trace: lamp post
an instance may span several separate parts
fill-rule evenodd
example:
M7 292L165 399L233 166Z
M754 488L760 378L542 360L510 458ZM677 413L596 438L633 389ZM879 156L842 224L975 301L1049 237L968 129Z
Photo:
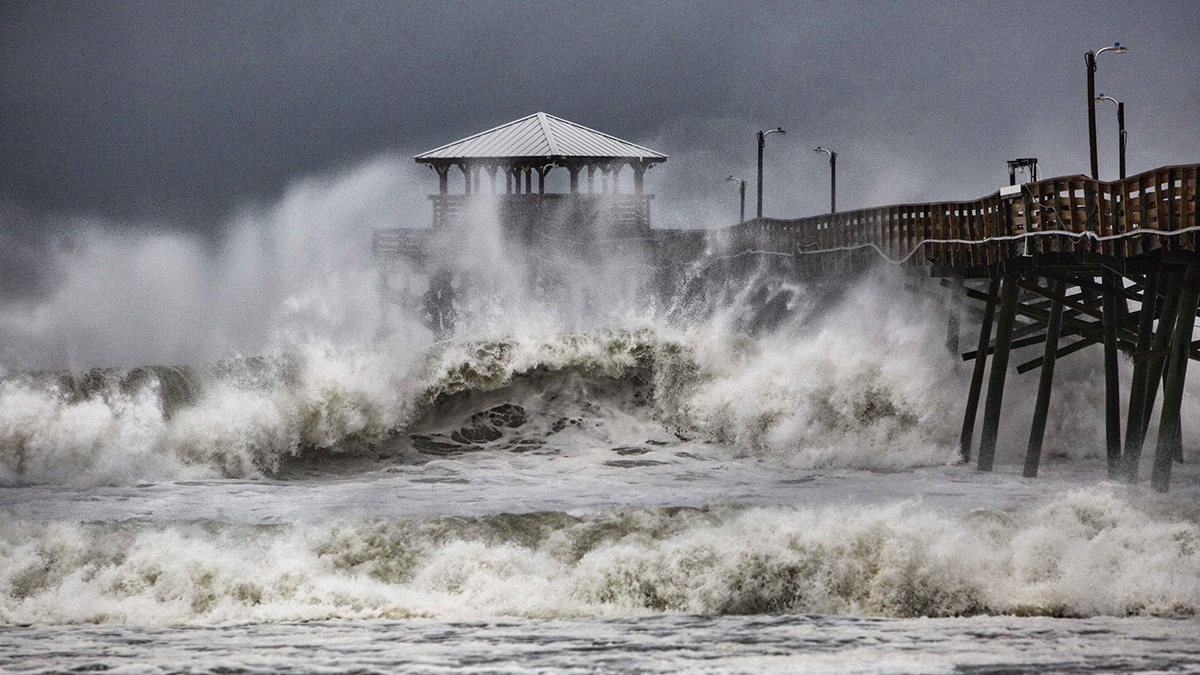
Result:
M1119 176L1122 181L1126 178L1126 143L1127 135L1125 130L1124 117L1124 103L1102 93L1096 97L1096 101L1105 100L1113 102L1117 107L1117 117L1119 129Z
M757 217L761 218L763 214L763 153L765 145L765 137L773 133L785 134L786 132L780 126L775 129L757 132L758 159L757 168Z
M1095 101L1096 100L1095 83L1096 60L1099 55L1107 51L1111 51L1115 54L1123 54L1127 52L1127 48L1116 42L1113 46L1094 51L1085 52L1085 61L1087 68L1087 84L1090 154L1092 178L1098 180L1098 161L1096 135Z
M741 179L735 178L732 174L726 178L726 181L733 182L737 182L739 185L740 202L739 223L746 221L745 220L745 193L746 181Z
M837 153L819 146L813 152L820 153L824 152L829 155L829 161L831 173L830 211L831 215L836 213L836 165Z

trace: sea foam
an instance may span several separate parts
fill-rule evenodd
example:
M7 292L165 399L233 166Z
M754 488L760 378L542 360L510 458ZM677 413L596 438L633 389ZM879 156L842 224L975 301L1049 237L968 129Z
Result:
M1188 615L1200 608L1200 527L1194 522L1149 514L1104 489L1080 490L1040 506L1016 511L976 511L957 518L910 503L865 507L788 508L622 509L585 516L550 513L459 518L342 520L308 525L246 526L199 523L87 525L8 522L0 530L0 621L8 624L102 622L150 624L195 624L387 617L475 618L500 616L561 617L654 614L823 613L904 617L998 614L1067 616Z

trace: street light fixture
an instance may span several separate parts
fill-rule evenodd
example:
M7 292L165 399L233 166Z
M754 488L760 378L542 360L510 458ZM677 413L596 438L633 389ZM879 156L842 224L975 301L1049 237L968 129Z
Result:
M1124 115L1124 103L1102 93L1096 97L1096 101L1105 100L1116 104L1117 108L1117 117L1119 129L1119 176L1122 181L1126 178L1126 146L1127 134L1125 130Z
M786 134L782 127L778 127L775 129L757 132L758 155L757 176L757 217L761 218L763 214L763 153L765 145L765 137L773 133Z
M1087 85L1090 151L1091 173L1093 179L1099 180L1096 134L1095 101L1096 100L1095 83L1096 60L1099 55L1105 52L1111 52L1115 54L1124 54L1129 50L1116 42L1113 46L1094 51L1085 52L1085 63L1087 67Z
M823 152L829 155L829 161L831 173L830 204L830 214L836 214L836 165L837 153L819 146L814 149L814 152L819 153Z
M726 181L739 183L740 202L739 223L746 221L745 220L745 193L746 181L730 175L726 179Z

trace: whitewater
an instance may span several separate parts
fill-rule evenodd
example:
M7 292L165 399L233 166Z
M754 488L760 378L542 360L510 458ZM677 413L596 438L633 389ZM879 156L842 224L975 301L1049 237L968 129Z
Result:
M935 281L887 264L828 284L800 284L761 261L745 261L734 285L696 266L677 275L667 292L636 260L564 260L551 290L530 291L530 269L548 263L504 249L486 212L449 262L463 277L461 318L453 337L434 337L411 304L382 302L367 242L408 208L393 195L416 191L409 168L386 157L344 173L297 182L278 203L237 216L216 246L170 230L149 234L108 222L79 223L71 246L58 249L59 284L47 298L3 305L0 326L0 672L134 669L140 672L797 672L1191 672L1199 668L1200 480L1191 446L1168 495L1104 480L1101 359L1085 357L1060 363L1041 477L1019 477L1035 383L1016 376L1006 399L997 471L985 474L955 462L969 366L945 349L948 297ZM1200 435L1199 391L1187 392L1184 439ZM420 297L422 275L402 270L405 288Z

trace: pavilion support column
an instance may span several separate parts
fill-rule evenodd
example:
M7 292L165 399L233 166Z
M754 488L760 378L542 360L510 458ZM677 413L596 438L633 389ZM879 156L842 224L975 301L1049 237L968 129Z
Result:
M525 179L525 193L528 194L532 193L532 169L527 167L524 171Z
M494 165L487 165L485 169L489 177L491 194L496 194L497 190L496 179L496 171L498 167Z
M577 165L568 165L568 169L570 176L570 194L579 194L579 175L581 167Z
M620 174L623 169L623 164L618 164L613 165L612 172L612 194L620 194L619 178Z
M1172 465L1182 451L1181 406L1191 343L1191 338L1195 323L1198 300L1200 296L1200 261L1193 260L1188 263L1187 270L1181 282L1178 308L1172 338L1157 441L1151 484L1157 492L1168 492Z
M538 194L545 194L545 177L549 170L553 168L551 165L543 165L537 169L538 179Z
M512 194L513 190L513 175L511 169L505 169L506 194Z
M975 362L965 410L960 440L960 462L965 463L970 462L974 429L990 343L997 295L1000 289L1001 278L997 277L991 280L988 291L988 297L981 325Z
M464 195L468 195L472 194L470 168L464 163L457 164L464 175Z
M639 162L636 164L632 165L634 174L634 190L635 194L640 195L644 194L644 179L645 173L648 167L644 162Z
M1001 300L1001 309L996 332L994 354L989 379L977 469L981 471L992 471L998 436L1003 394L1006 378L1016 308L1019 295L1018 281L1021 273L1013 270L1005 271Z
M596 170L596 166L589 164L587 168L588 170L588 194L594 194L595 190L594 179Z
M434 165L434 168L438 175L439 183L439 194L443 195L447 195L449 191L448 183L449 165Z
M607 194L611 194L611 183L610 183L612 171L611 166L602 167L602 193Z

